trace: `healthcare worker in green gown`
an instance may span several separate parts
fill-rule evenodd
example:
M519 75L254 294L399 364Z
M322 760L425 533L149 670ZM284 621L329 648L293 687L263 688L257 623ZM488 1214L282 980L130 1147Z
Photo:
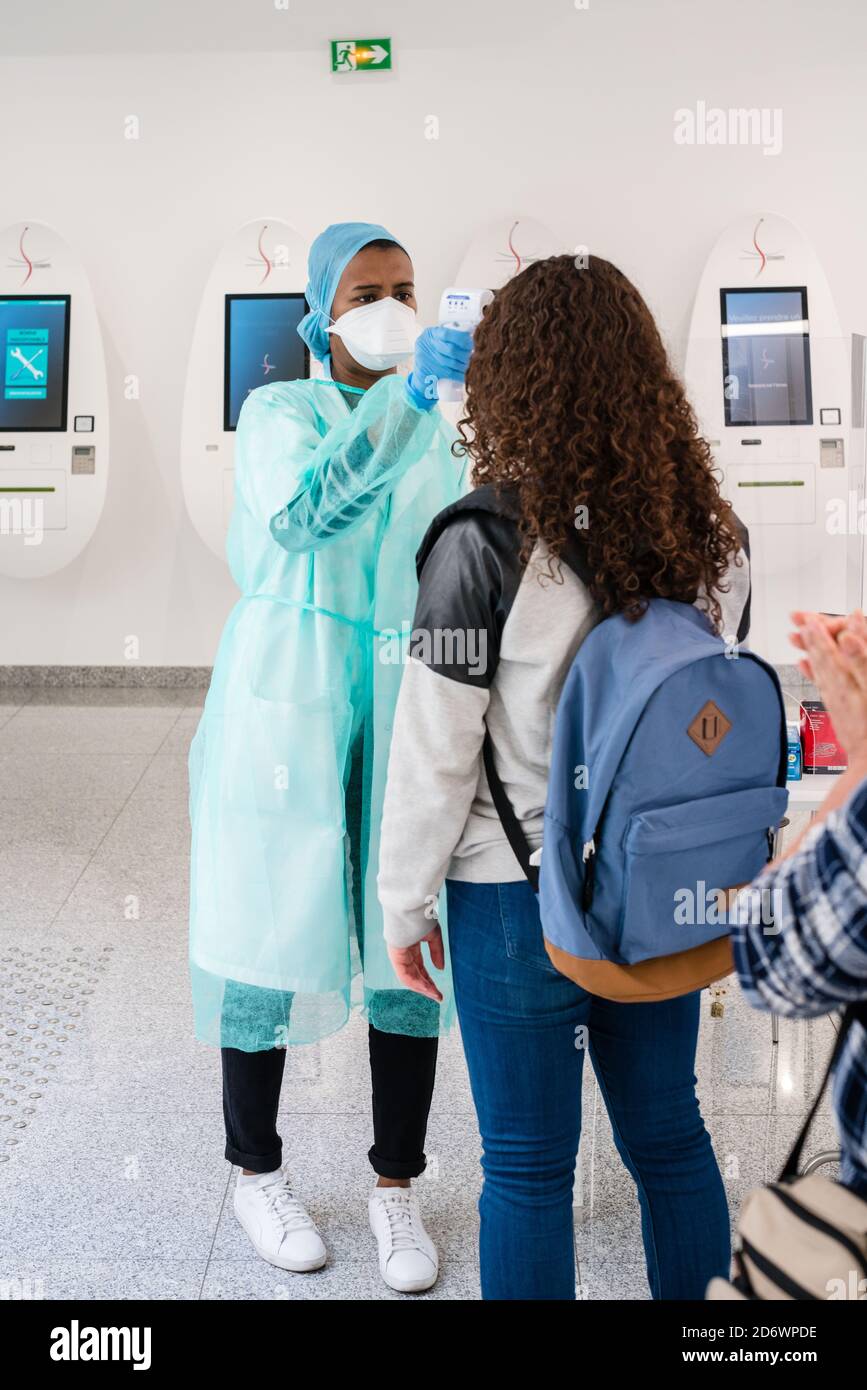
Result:
M226 624L190 760L192 839L190 959L197 1038L221 1046L227 1158L240 1168L234 1211L263 1259L299 1273L325 1264L326 1250L283 1165L276 1120L286 1044L314 1042L343 1026L355 1001L367 1016L373 1099L372 1166L379 1177L368 1205L382 1273L390 1287L410 1291L431 1287L437 1272L436 1251L424 1228L410 1179L421 1173L440 1026L451 1006L447 967L427 998L399 986L385 948L376 890L379 829L391 725L415 603L415 552L432 517L464 491L463 466L450 452L454 436L437 407L437 380L462 380L472 347L469 335L442 328L417 329L412 263L404 248L382 226L349 222L328 227L310 248L307 316L298 328L323 373L314 379L267 384L251 392L241 410L236 437L235 502L228 540L228 559L241 595ZM447 964L434 911L429 954L435 968Z

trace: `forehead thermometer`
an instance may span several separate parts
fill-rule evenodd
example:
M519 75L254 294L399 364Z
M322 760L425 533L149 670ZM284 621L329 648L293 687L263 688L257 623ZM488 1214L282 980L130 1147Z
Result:
M445 290L440 300L439 319L440 326L472 333L481 320L484 311L494 298L493 291L489 289L466 289L453 287ZM462 383L443 379L438 385L438 393L440 400L452 401L461 400L463 393Z

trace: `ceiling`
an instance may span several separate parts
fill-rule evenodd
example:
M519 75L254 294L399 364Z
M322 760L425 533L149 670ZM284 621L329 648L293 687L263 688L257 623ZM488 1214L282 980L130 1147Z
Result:
M0 0L0 55L8 56L126 52L142 53L208 51L308 51L323 48L330 39L392 37L396 48L504 47L520 41L521 36L538 35L544 22L562 20L573 11L574 0L538 0L529 8L519 0L436 0L435 5L416 0L42 0L37 4ZM621 6L634 0L616 0Z

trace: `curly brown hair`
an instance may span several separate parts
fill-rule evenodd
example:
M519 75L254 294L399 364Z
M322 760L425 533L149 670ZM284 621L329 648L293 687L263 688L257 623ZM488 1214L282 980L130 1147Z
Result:
M564 254L534 263L498 292L478 328L466 379L466 405L455 449L472 457L474 485L492 484L517 495L525 561L539 540L547 546L547 577L562 581L559 555L571 528L588 519L581 534L595 579L590 590L603 613L640 617L650 596L702 603L715 627L722 623L717 593L739 542L730 506L721 496L709 446L699 434L696 418L669 360L654 319L638 290L613 264L592 255L582 268Z

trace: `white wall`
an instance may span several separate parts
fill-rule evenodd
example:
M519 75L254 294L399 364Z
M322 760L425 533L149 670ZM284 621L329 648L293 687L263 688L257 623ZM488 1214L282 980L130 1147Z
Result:
M0 65L0 226L23 217L52 223L81 253L92 279L106 339L112 403L112 466L107 504L97 534L78 561L54 577L28 582L0 578L0 662L7 664L123 664L125 638L137 636L143 665L209 664L235 592L225 568L200 542L183 510L178 455L185 359L206 274L223 240L244 220L264 215L285 217L310 238L327 222L352 217L382 221L408 243L414 254L423 312L430 316L475 227L493 218L535 214L563 236L564 249L582 243L618 262L643 287L681 364L693 288L721 225L740 213L773 209L801 224L824 258L845 330L867 330L867 278L864 271L867 153L867 8L858 0L727 0L591 0L588 11L562 0L522 4L472 0L474 28L466 43L442 19L462 7L413 6L412 42L436 41L436 48L408 48L401 42L403 1L388 29L397 46L394 74L331 77L326 49L250 52L122 53L4 57ZM757 148L681 147L673 143L674 110L700 101L719 106L782 107L783 153L769 159ZM125 401L122 378L132 372L141 378L141 400ZM327 4L318 5L321 34L339 38L347 23L329 25ZM141 140L124 140L124 118L140 117ZM440 139L425 139L425 118L439 117ZM354 4L354 29L367 30L365 5ZM79 19L90 7L80 0L63 11ZM238 48L246 42L239 9ZM488 10L489 33L477 21Z

